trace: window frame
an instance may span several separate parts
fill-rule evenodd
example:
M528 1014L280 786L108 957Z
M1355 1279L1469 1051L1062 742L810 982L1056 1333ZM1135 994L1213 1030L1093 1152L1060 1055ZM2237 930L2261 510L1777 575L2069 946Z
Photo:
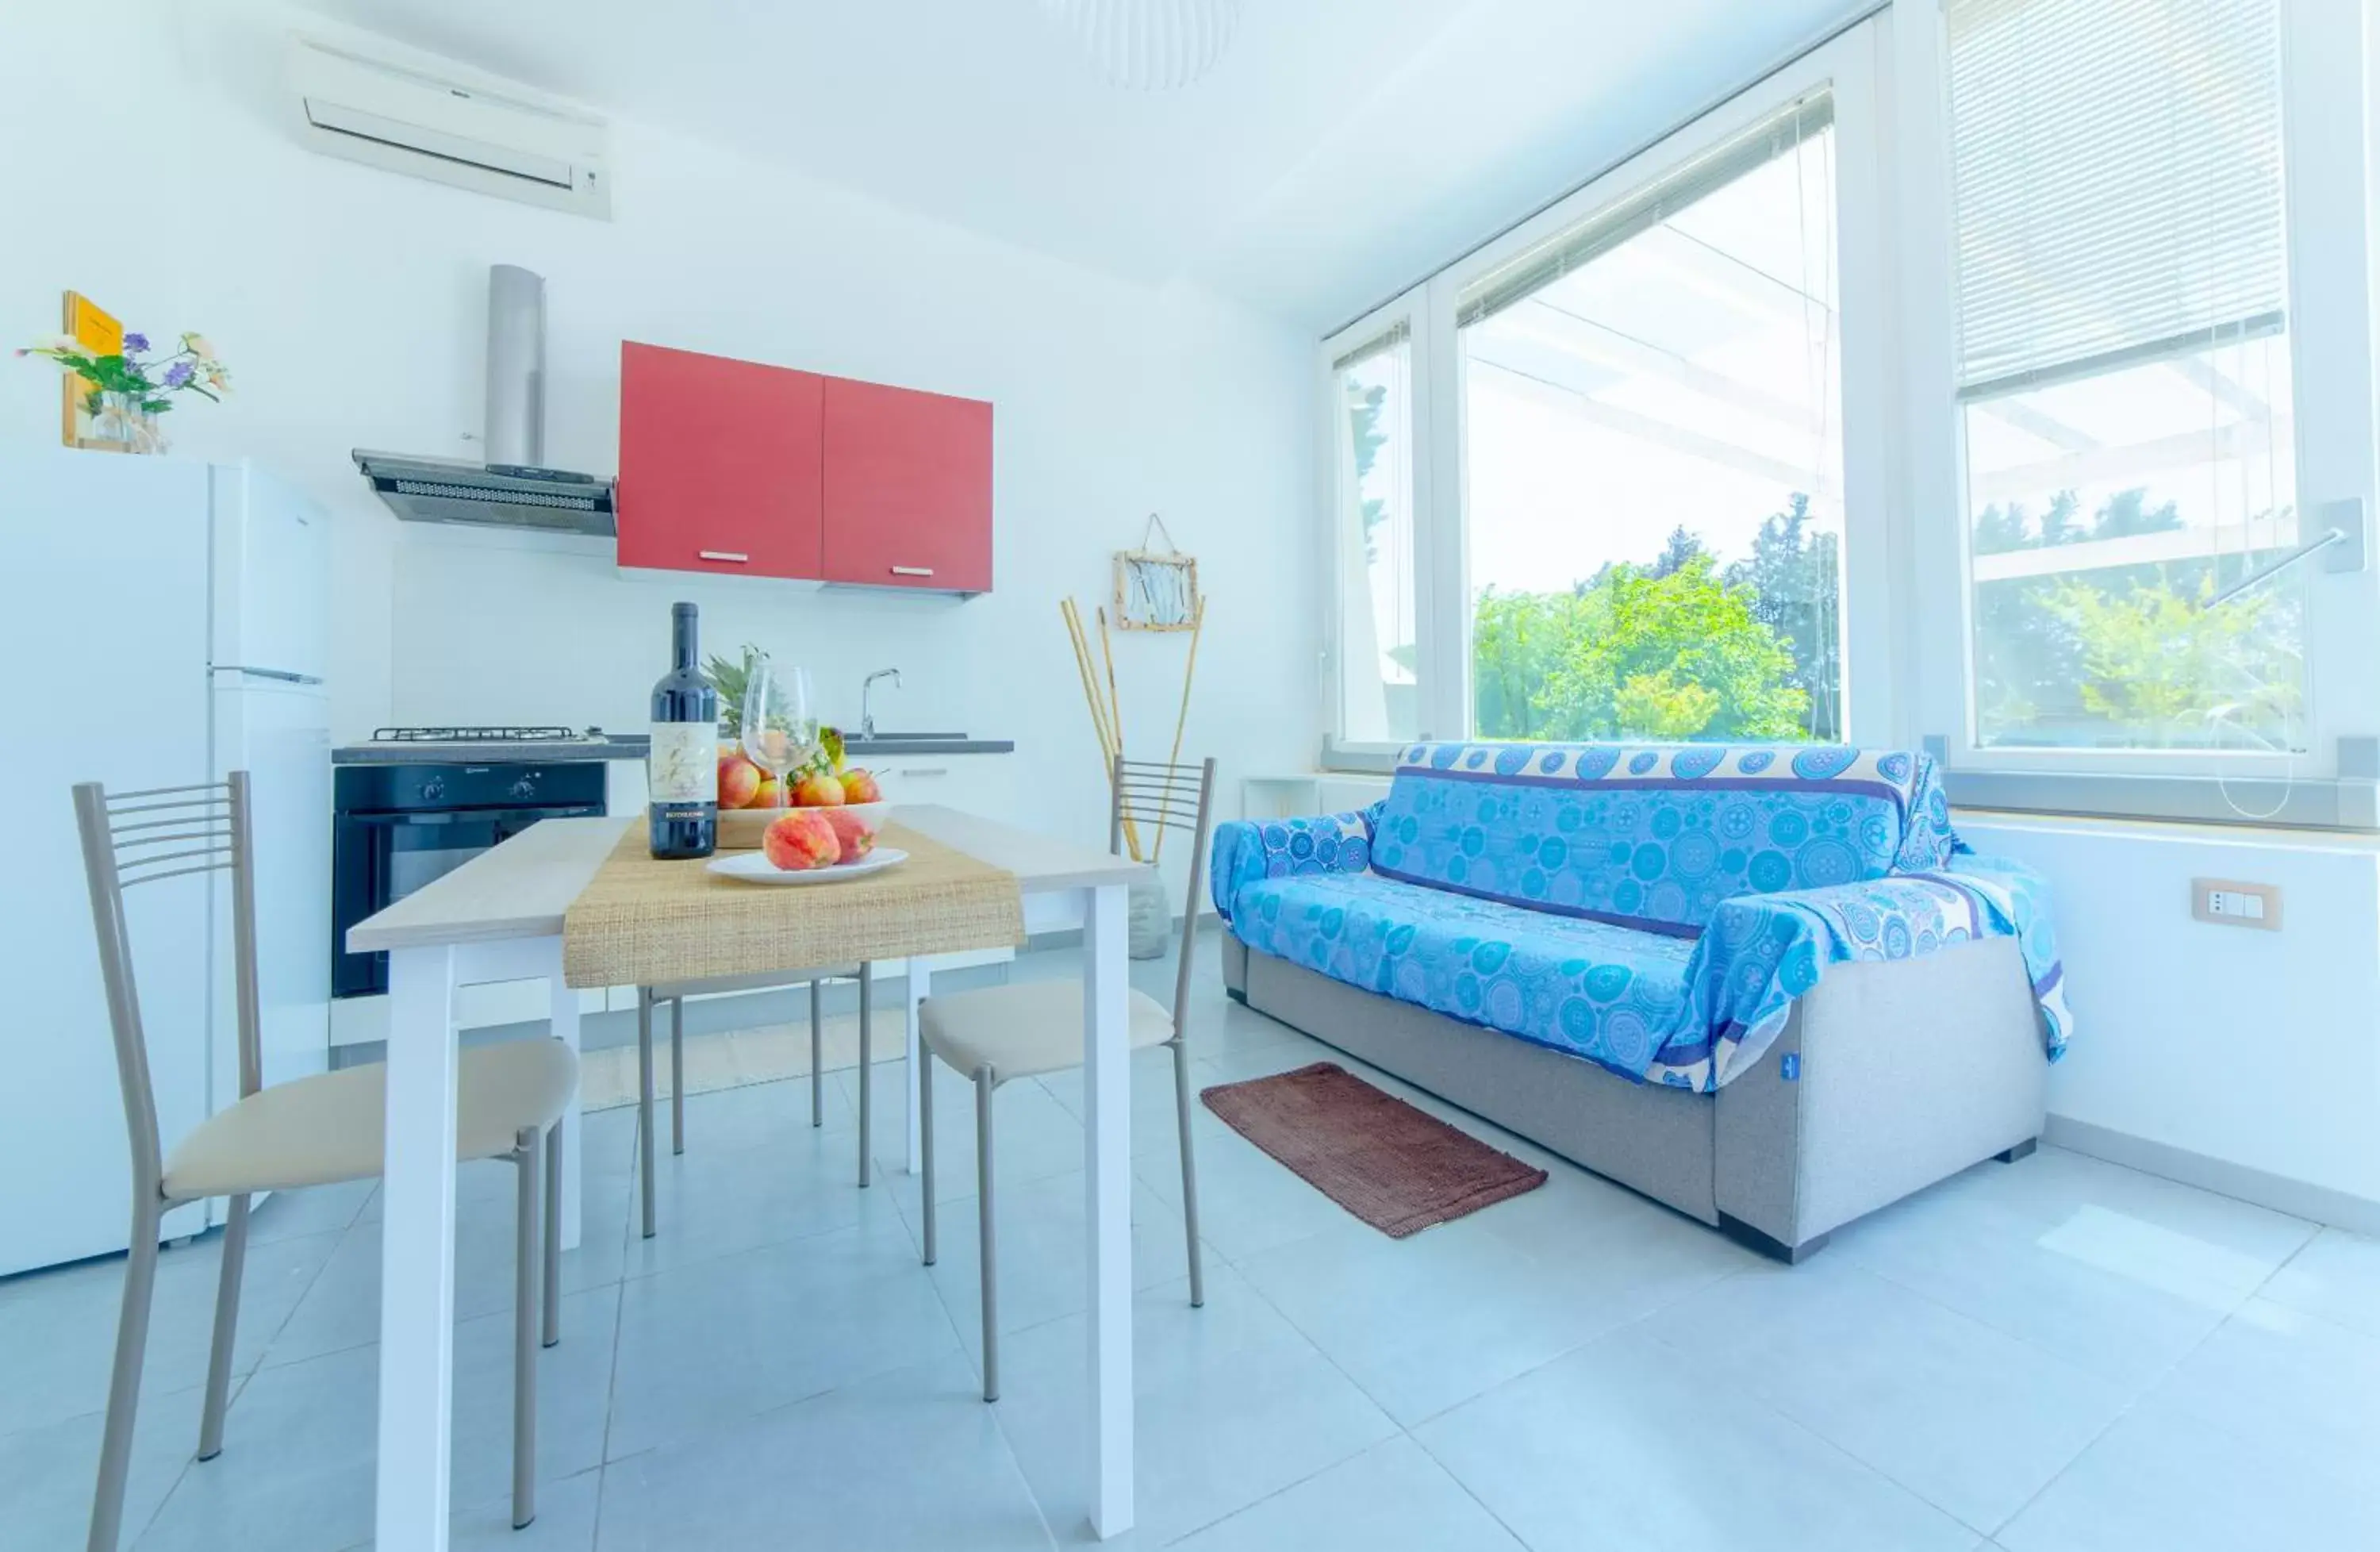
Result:
M1342 624L1345 607L1338 527L1344 505L1339 485L1341 423L1337 361L1404 327L1411 354L1412 433L1409 439L1414 511L1415 600L1417 643L1415 675L1422 738L1432 737L1434 666L1428 659L1427 621L1436 588L1429 527L1431 469L1427 415L1428 343L1423 335L1424 286L1415 286L1326 338L1319 346L1315 393L1320 433L1318 460L1319 575L1327 579L1319 681L1325 769L1388 769L1407 741L1349 739L1342 719L1345 699L1343 679L1348 665L1341 660Z
M1845 519L1842 541L1843 690L1846 731L1852 742L1888 743L1900 722L1900 672L1892 660L1904 591L1894 586L1895 545L1890 531L1890 317L1882 302L1889 279L1880 139L1885 18L1854 24L1474 250L1324 341L1318 355L1328 466L1322 474L1323 540L1330 562L1329 649L1335 651L1341 598L1335 558L1336 467L1332 361L1405 321L1415 340L1415 552L1426 560L1416 583L1417 681L1425 738L1472 737L1471 592L1466 540L1467 452L1460 330L1455 321L1461 297L1473 282L1548 238L1587 222L1815 91L1831 91L1834 100L1836 236L1839 295L1870 301L1839 308ZM1386 770L1400 746L1351 744L1338 725L1339 686L1336 668L1324 673L1326 768Z
M2307 688L2311 708L2303 755L2238 750L2010 747L1979 743L1973 683L1974 595L1963 419L1955 394L1958 315L1946 0L1903 5L1894 52L1900 295L1907 513L1940 516L1909 524L1915 588L1916 729L1948 766L1953 801L1991 806L2137 818L2362 828L2380 824L2371 773L2380 766L2370 741L2380 726L2372 691L2359 693L2357 666L2380 661L2380 582L2368 557L2356 572L2328 572L2322 559L2308 561ZM2362 548L2371 549L2374 454L2370 234L2364 219L2370 139L2334 127L2364 123L2367 55L2362 6L2280 0L2282 142L2296 487L2303 533L2343 520L2332 503L2358 502Z

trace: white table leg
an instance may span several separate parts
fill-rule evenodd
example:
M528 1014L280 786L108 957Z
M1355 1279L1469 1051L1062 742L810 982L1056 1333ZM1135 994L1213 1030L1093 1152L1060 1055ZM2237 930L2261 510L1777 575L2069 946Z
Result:
M913 1176L920 1171L920 1120L917 1103L917 1073L921 1054L918 1006L930 992L932 970L930 958L915 955L906 961L905 976L905 999L906 1009L905 1045L907 1078L904 1085L907 1169Z
M1088 1249L1091 1516L1093 1529L1102 1539L1121 1534L1134 1524L1134 1421L1130 1216L1131 1169L1125 888L1113 884L1085 891L1085 1070Z
M560 1246L565 1252L580 1246L582 1227L581 1111L580 1095L574 1091L561 1120L561 1181L559 1207ZM551 1031L553 1037L563 1040L576 1055L580 1049L580 1014L578 992L565 985L562 965L562 941L557 938L551 944L552 967L548 978L551 996Z
M387 1049L376 1518L378 1546L418 1552L444 1552L448 1543L455 1242L457 1046L453 1021L455 964L451 947L398 949L390 954L390 1013Z

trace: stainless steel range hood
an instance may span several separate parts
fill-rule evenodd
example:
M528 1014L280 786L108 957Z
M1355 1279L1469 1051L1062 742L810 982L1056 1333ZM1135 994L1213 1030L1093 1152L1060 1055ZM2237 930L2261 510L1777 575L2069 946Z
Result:
M358 450L351 456L378 495L400 519L508 527L611 537L616 532L612 479L542 467L544 353L544 304L542 277L516 266L494 265L490 276L484 463Z

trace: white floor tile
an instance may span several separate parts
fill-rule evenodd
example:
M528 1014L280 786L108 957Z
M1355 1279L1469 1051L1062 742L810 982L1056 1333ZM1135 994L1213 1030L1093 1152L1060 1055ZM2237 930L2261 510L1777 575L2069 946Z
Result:
M2298 1249L2313 1231L2302 1221L2049 1147L2013 1166L1988 1163L1840 1231L1828 1255L1849 1257L1887 1278L2118 1382L2139 1388L2153 1381L2194 1347Z
M2270 1279L2260 1291L2264 1298L2355 1328L2370 1336L2380 1337L2380 1241L2335 1229L2325 1229Z
M997 1188L998 1316L1002 1331L1017 1331L1085 1310L1087 1299L1087 1243L1084 1175L1080 1171ZM977 1198L939 1201L938 1261L929 1275L971 1358L980 1360L979 1228ZM1179 1213L1135 1181L1133 1206L1133 1286L1146 1288L1187 1278L1187 1244ZM903 1209L917 1229L917 1198L912 1190Z
M119 1256L17 1277L0 1285L0 1435L100 1411L104 1407L118 1325L125 1259ZM157 1272L143 1382L143 1394L160 1397L203 1384L209 1361L222 1234L219 1231L162 1253ZM339 1233L306 1235L251 1243L247 1257L235 1352L235 1372L251 1370L342 1242Z
M953 1353L746 1421L730 1432L617 1461L604 1472L599 1546L602 1552L771 1552L788 1547L865 1549L868 1552L1039 1552L1050 1537L969 1367Z
M84 1545L90 1524L104 1417L95 1413L0 1436L0 1552L51 1552ZM132 1458L122 1517L124 1544L129 1546L147 1525L193 1458L200 1430L200 1389L143 1398L136 1423Z
M1177 1552L1521 1552L1521 1545L1488 1512L1409 1437L1399 1436L1174 1544Z
M733 1430L757 1414L888 1370L911 1365L958 1348L956 1334L906 1231L896 1223L844 1230L629 1279L624 1286L609 1452L612 1461L697 1435Z
M2294 1449L2345 1474L2371 1472L2380 1457L2380 1340L2260 1298L2246 1305L2180 1364L2155 1390L2151 1400L2178 1408L2211 1425L2263 1438L2289 1441Z
M1205 1526L1393 1436L1396 1426L1241 1279L1219 1265L1208 1269L1207 1306L1193 1310L1181 1282L1141 1291L1135 1300L1136 1518L1133 1546L1155 1546ZM1011 1335L1003 1342L1002 1398L993 1409L1061 1545L1087 1542L1086 1330L1083 1316L1072 1316Z
M2130 1412L1995 1538L2009 1552L2094 1552L2136 1548L2166 1552L2239 1552L2249 1548L2338 1550L2380 1546L2380 1479L2368 1469L2343 1478L2308 1460L2293 1437L2258 1438L2214 1427L2180 1410L2153 1400Z
M1967 1552L1978 1539L1972 1531L1772 1410L1752 1394L1720 1363L1670 1350L1634 1332L1622 1332L1501 1387L1415 1430L1417 1440L1535 1552L1601 1552L1607 1548L1659 1548L1663 1552Z
M1576 1296L1558 1267L1530 1256L1487 1231L1485 1223L1500 1206L1396 1241L1358 1221L1236 1262L1237 1268L1337 1365L1401 1424L1409 1426L1582 1345L1624 1319L1601 1301Z
M2131 1392L1843 1261L1823 1255L1798 1268L1771 1267L1724 1281L1658 1313L1639 1327L1671 1347L1706 1355L1776 1409L1983 1534L2004 1523L2099 1435L2131 1400Z
M372 1532L379 1349L369 1345L257 1371L227 1412L224 1453L186 1472L138 1545L142 1551L334 1552L370 1540ZM567 1297L563 1305L564 1340L539 1359L539 1475L557 1482L601 1463L617 1285ZM455 1416L452 1475L454 1502L468 1506L508 1494L511 1475L512 1320L510 1311L459 1324L455 1340Z

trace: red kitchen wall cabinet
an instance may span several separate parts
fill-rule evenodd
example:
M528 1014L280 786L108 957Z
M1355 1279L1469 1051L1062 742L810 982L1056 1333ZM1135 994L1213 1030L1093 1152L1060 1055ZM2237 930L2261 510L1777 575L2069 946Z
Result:
M823 481L824 576L829 581L974 593L990 590L992 579L992 406L988 403L830 377L823 383Z
M826 576L823 513L823 380L816 374L631 342L622 346L617 560L620 566L809 579Z

